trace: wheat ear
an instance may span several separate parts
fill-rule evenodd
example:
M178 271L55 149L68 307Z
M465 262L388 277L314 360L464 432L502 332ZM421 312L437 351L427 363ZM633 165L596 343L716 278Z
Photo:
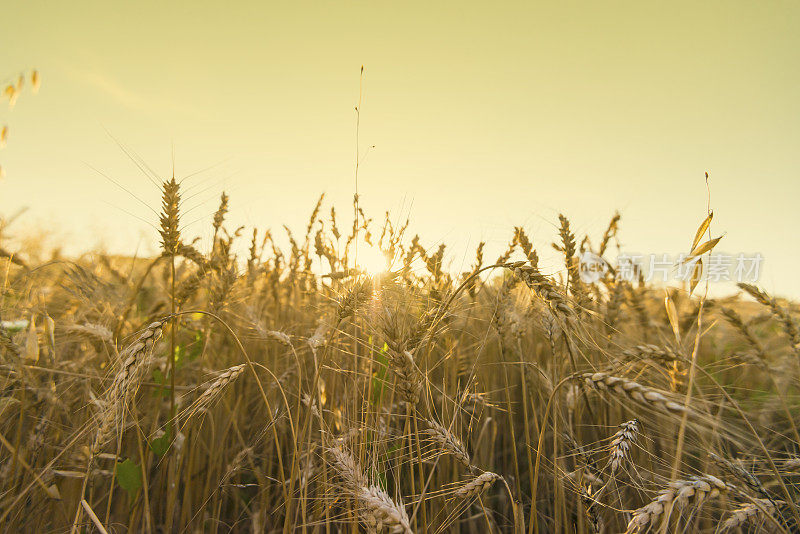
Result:
M486 471L467 483L463 486L455 491L455 495L460 498L465 499L471 499L481 494L493 485L498 480L503 477L495 473Z
M230 383L234 382L246 370L246 364L242 364L227 369L221 373L197 399L193 404L190 413L194 413L207 407L214 402L214 401Z
M632 443L639 431L638 419L634 419L623 423L619 427L619 429L612 438L609 462L612 476L621 467L626 457L629 453Z
M122 362L111 386L106 393L104 403L97 426L97 431L92 447L92 452L97 452L109 437L118 418L122 411L124 402L138 387L142 368L154 346L162 334L165 319L151 323L140 335L135 342L124 349L121 358Z
M441 425L433 421L428 422L429 427L425 432L447 452L453 456L466 467L470 468L472 467L470 459L465 447L461 441L447 429Z
M748 522L756 520L766 520L768 515L773 516L776 510L775 506L772 501L765 499L756 499L754 502L746 504L739 508L732 511L732 515L722 524L721 531L731 530L736 528L740 528ZM778 505L784 501L777 501Z
M346 451L341 446L337 445L328 449L331 464L337 473L351 491L367 486L368 482L359 464L350 452Z
M671 413L677 413L692 412L684 406L668 399L661 393L653 389L644 386L636 382L624 378L611 376L605 373L600 372L596 373L586 373L581 375L586 385L600 390L612 392L631 399L640 404Z
M674 507L685 507L690 501L698 505L708 498L714 498L727 491L728 487L723 481L711 475L705 475L687 480L678 480L670 483L666 489L661 490L656 498L650 503L643 507L636 510L627 527L626 534L641 532L649 526L654 524L659 517L669 511Z
M385 491L374 485L360 488L356 495L359 503L363 508L361 512L362 517L367 526L374 531L378 531L385 527L391 533L413 534L408 516L403 505L391 499Z

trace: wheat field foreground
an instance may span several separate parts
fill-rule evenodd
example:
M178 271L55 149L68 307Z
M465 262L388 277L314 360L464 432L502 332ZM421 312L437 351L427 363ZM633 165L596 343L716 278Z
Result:
M319 200L303 232L276 234L226 226L228 199L224 194L213 220L213 248L204 251L181 228L181 185L173 179L163 183L160 223L161 256L150 258L113 257L97 252L73 260L0 250L0 386L0 530L7 532L393 532L633 533L796 532L800 529L800 469L798 416L800 338L796 306L744 283L738 296L712 299L696 279L681 291L618 278L614 261L596 283L581 279L577 257L585 251L609 258L620 221L615 215L603 236L576 236L563 216L553 243L531 243L523 228L510 228L508 250L499 258L485 258L480 244L470 271L453 273L445 245L430 250L388 216L373 221L359 207L343 215ZM689 253L699 258L713 249L709 216L701 223ZM553 245L564 261L557 274L540 269L537 250ZM378 269L358 259L379 250ZM248 257L236 257L239 243L250 243Z

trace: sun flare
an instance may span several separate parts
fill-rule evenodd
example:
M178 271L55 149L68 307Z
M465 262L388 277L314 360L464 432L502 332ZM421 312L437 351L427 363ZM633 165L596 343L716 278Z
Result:
M390 269L390 262L386 255L377 247L369 244L362 240L359 240L357 246L354 250L354 255L356 268L365 272L371 275L379 274L385 272Z

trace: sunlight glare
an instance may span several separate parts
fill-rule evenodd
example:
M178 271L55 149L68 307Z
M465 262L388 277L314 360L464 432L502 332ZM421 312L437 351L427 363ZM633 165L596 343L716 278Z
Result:
M357 269L362 270L371 275L379 274L388 271L390 266L385 255L378 247L367 244L364 240L359 240L355 255L355 263Z

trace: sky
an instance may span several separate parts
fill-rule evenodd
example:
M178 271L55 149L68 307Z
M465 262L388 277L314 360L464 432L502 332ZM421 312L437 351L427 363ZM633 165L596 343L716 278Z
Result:
M487 241L488 257L504 248L515 226L523 226L543 251L556 238L559 212L569 217L576 233L598 239L616 209L622 214L619 237L625 252L660 255L686 253L709 202L703 173L709 172L714 236L725 234L717 251L764 255L759 284L776 293L800 298L797 202L800 196L800 3L772 1L461 2L68 2L7 2L0 20L0 82L36 67L42 76L41 90L35 95L25 89L12 110L0 104L0 123L9 125L8 145L1 151L0 214L29 208L12 226L18 234L43 228L53 242L71 252L102 245L115 252L154 250L158 190L125 152L134 153L159 175L185 177L185 235L209 238L211 217L223 189L231 195L231 223L277 230L284 224L301 231L319 194L348 214L355 189L356 112L361 83L358 192L364 208L378 220L387 209L397 221L409 216L424 245L450 244L454 269L469 264L478 241ZM545 266L556 270L556 258L545 257Z

